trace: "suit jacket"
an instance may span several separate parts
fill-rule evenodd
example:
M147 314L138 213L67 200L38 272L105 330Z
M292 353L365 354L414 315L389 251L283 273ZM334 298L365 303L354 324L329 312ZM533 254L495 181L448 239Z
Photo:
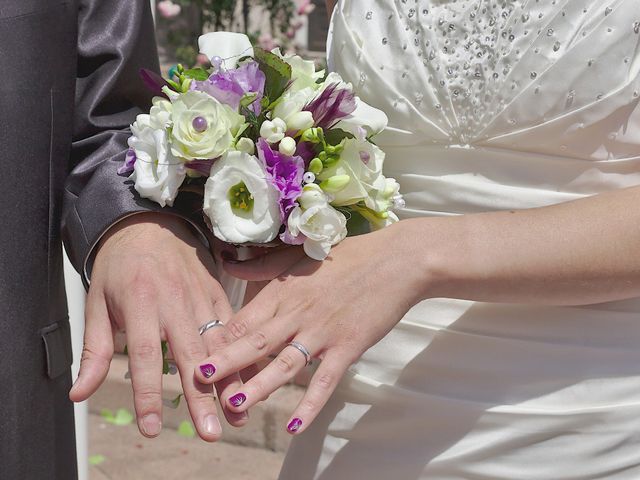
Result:
M104 232L118 220L136 212L157 210L159 206L137 199L128 180L115 174L127 148L128 127L138 113L149 107L150 99L137 75L140 68L158 69L149 0L0 0L0 201L0 480L73 480L76 476L73 412L69 399L71 352L63 276L62 237L75 267L83 272L91 251Z

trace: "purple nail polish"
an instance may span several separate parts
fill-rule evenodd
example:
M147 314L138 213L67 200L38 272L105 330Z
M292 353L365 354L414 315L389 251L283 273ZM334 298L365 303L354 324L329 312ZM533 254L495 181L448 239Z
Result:
M203 375L207 378L209 378L215 374L216 370L215 366L212 364L204 364L199 367Z
M229 401L233 406L238 407L242 405L246 400L247 399L246 395L242 393L239 393L229 398Z
M302 420L299 418L294 418L289 424L287 428L287 430L291 433L295 433L301 428L302 424Z

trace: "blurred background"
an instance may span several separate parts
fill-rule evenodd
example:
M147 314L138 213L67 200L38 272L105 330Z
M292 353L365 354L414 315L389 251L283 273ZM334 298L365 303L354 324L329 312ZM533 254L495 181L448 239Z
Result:
M141 436L135 423L130 382L127 378L127 357L123 354L124 338L116 338L117 351L105 383L89 401L76 406L76 426L80 480L145 480L154 478L192 480L220 478L227 480L276 480L289 440L285 427L289 417L301 396L302 390L313 370L313 365L293 382L276 393L268 401L252 408L250 424L242 429L225 428L223 420L223 440L216 444L207 444L197 438L184 402L175 402L182 391L178 375L164 376L164 396L163 431L157 439L149 440ZM268 50L278 47L284 52L296 52L324 66L328 20L324 0L150 0L154 12L160 61L164 74L178 62L190 66L207 60L198 57L197 40L202 33L222 30L246 33L254 43ZM77 375L82 348L84 297L84 290L79 277L67 261L65 269L73 337L74 357L73 376Z

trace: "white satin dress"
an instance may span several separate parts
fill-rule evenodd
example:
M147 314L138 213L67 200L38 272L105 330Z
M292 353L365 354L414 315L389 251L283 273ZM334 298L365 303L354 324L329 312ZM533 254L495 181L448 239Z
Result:
M399 180L407 204L400 217L440 216L545 206L640 184L640 0L341 0L334 12L329 50L330 65L355 87L365 101L386 111L391 127L376 142L387 152L386 174ZM640 479L640 299L572 308L498 304L435 298L416 305L389 335L367 352L351 370L315 424L294 441L285 462L280 480L453 480L533 480Z

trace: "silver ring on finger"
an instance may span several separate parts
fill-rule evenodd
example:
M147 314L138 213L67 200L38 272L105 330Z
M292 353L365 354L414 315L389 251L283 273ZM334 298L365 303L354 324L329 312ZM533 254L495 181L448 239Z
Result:
M219 327L223 327L224 325L221 321L216 319L208 322L199 327L199 335L201 336L207 331L212 328Z
M306 363L305 366L307 366L311 364L312 357L309 351L305 346L298 342L294 341L291 342L286 345L290 346L296 349L301 353L304 355Z

